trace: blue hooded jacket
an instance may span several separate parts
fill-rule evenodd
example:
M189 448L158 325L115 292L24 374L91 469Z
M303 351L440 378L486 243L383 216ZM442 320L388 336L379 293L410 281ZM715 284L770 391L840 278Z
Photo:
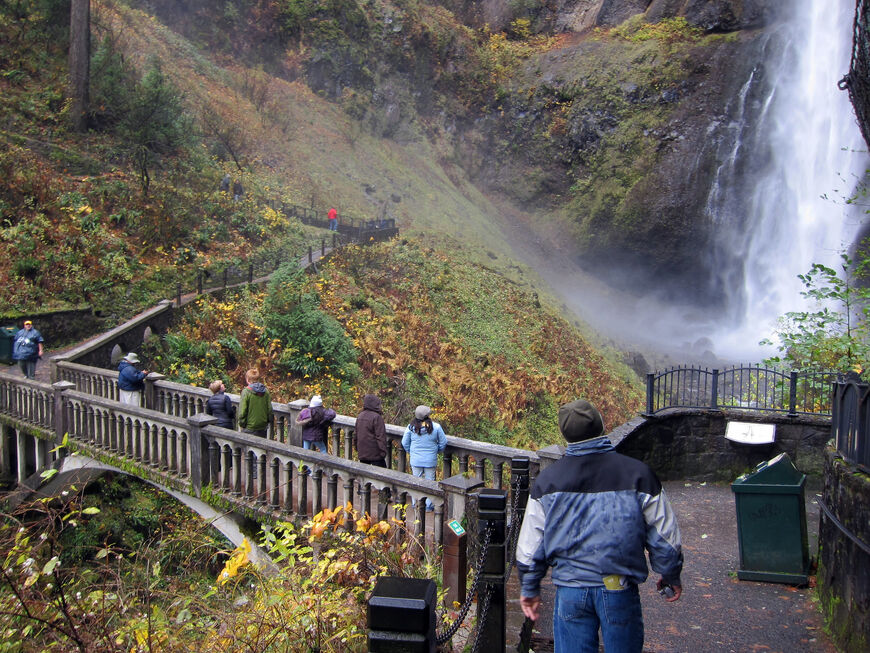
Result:
M119 364L118 389L126 391L140 391L144 389L144 378L148 375L144 372L137 370L133 364L123 359Z

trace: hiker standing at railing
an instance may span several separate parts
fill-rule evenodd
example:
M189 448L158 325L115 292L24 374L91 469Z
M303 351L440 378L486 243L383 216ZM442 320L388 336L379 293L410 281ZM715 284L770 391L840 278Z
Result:
M338 231L338 219L337 210L334 208L330 208L328 212L328 222L329 230L334 231Z
M225 393L226 388L224 383L219 379L212 382L209 387L212 395L206 403L205 409L207 414L215 417L219 420L216 425L223 428L234 429L234 419L236 411L229 397Z
M136 406L142 406L142 392L144 389L144 378L150 373L146 370L137 370L135 366L140 360L135 352L130 352L120 361L118 369L119 373L117 383L119 391L119 402L126 404Z
M652 569L662 575L656 586L669 603L680 599L683 560L680 534L672 508L656 475L641 461L617 453L606 435L600 413L586 400L578 400L561 406L558 416L560 430L568 445L564 457L541 472L532 487L517 545L516 560L521 586L521 607L526 617L536 621L540 605L540 582L552 565L552 581L556 588L554 627L555 653L598 653L598 632L600 627L606 652L642 653L644 633L638 585L647 579L648 571L644 550L648 551Z
M302 426L303 447L308 450L315 448L323 453L328 453L326 439L331 425L336 416L336 412L332 409L327 409L323 407L321 395L314 395L311 399L308 407L302 410L297 417L296 424Z
M363 409L357 417L354 435L359 461L365 463L379 467L386 468L387 441L385 424L382 414L382 400L374 394L366 394L363 398Z
M44 340L39 331L34 328L31 320L26 320L23 325L23 328L18 331L14 337L12 354L14 360L17 360L22 373L27 379L34 379L36 370L37 362L43 355L44 349Z
M409 454L413 474L418 477L434 481L437 463L437 455L445 449L447 444L446 436L440 424L431 419L431 408L420 404L415 410L415 418L406 429L402 439L402 446ZM427 498L426 511L432 511L434 507L431 501Z
M246 371L246 379L247 385L243 390L241 395L238 421L239 427L242 432L262 437L267 437L267 428L272 419L273 412L270 394L266 387L260 380L259 369L253 368Z

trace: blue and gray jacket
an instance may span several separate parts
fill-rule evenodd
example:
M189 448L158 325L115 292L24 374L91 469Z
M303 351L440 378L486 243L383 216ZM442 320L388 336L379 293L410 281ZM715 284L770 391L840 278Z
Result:
M644 550L648 551L652 570L662 575L665 583L679 585L683 562L680 533L673 510L656 475L647 465L640 461L617 453L606 436L570 444L563 458L541 472L534 483L519 536L516 558L524 597L539 596L541 580L552 565L552 581L556 586L579 587L602 586L604 577L615 575L625 582L638 584L647 580L648 570Z

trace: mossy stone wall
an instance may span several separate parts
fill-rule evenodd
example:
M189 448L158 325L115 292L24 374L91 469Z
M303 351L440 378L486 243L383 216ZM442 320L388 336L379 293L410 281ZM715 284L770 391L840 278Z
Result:
M676 480L689 479L730 481L781 453L786 453L798 469L812 479L821 480L824 466L824 449L831 436L831 423L829 418L808 415L788 416L745 411L697 409L672 409L647 417L639 417L619 427L609 434L619 452L646 462L662 480ZM728 421L764 423L776 425L775 440L772 444L754 445L736 443L724 438Z
M847 461L832 447L825 454L825 482L820 523L819 546L818 593L827 628L838 647L846 653L870 651L870 475Z

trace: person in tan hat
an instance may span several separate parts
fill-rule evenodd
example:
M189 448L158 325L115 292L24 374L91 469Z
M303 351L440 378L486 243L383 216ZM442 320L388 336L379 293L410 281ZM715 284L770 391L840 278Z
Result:
M600 628L605 650L626 653L642 653L644 634L638 585L648 578L646 550L653 570L662 575L656 585L669 602L680 599L683 560L680 535L675 516L658 478L644 462L617 453L605 433L601 415L589 401L577 400L561 406L558 415L559 428L568 445L564 457L541 472L532 487L518 541L516 559L521 586L521 607L526 617L536 620L540 605L540 581L552 566L552 581L556 588L553 629L556 653L597 653L599 647L598 633Z

